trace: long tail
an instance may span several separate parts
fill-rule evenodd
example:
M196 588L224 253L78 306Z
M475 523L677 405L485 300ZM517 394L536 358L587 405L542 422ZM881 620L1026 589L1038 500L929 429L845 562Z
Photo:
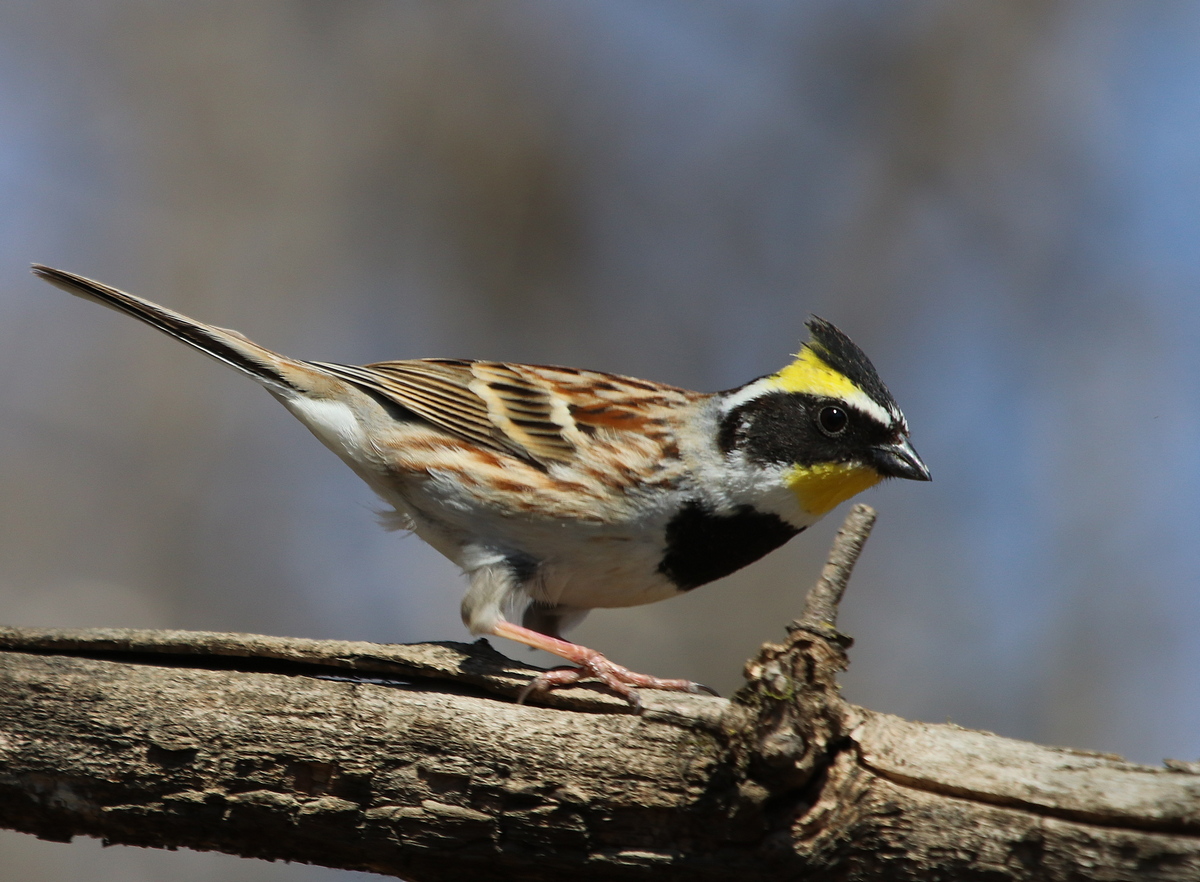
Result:
M236 332L201 323L164 307L109 286L72 273L34 263L32 270L34 274L69 293L127 314L169 335L250 376L262 384L279 392L303 391L294 381L314 371L304 363L295 361L256 344Z

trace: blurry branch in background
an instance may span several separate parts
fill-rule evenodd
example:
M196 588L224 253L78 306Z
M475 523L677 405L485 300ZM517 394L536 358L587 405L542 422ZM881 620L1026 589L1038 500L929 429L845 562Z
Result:
M169 631L41 631L0 628L0 825L54 841L87 834L113 843L202 849L396 875L410 880L595 879L777 880L819 874L845 879L1194 879L1200 877L1200 769L1182 762L1159 770L1096 754L1047 748L958 727L910 722L844 703L835 685L849 641L836 632L836 607L875 515L857 505L841 530L822 578L784 643L767 645L746 665L747 684L732 700L646 692L641 715L597 687L575 687L545 695L546 706L521 706L512 701L536 669L506 660L484 643L405 646Z

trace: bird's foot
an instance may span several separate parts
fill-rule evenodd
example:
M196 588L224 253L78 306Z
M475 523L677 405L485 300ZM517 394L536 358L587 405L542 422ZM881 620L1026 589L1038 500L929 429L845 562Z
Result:
M547 692L552 689L575 684L586 679L596 679L623 698L636 710L641 710L641 701L635 689L643 688L718 695L712 688L684 679L666 679L638 673L613 662L598 652L581 648L588 656L577 660L579 666L558 668L547 671L532 680L519 694L518 703L523 702L530 694Z
M634 672L611 661L597 651L502 620L494 626L491 633L515 640L531 647L547 651L564 658L576 666L548 670L535 678L519 693L518 702L524 702L531 694L547 692L552 689L577 683L586 679L597 679L623 698L638 711L642 704L634 688L644 688L717 695L711 688L688 680L659 678Z

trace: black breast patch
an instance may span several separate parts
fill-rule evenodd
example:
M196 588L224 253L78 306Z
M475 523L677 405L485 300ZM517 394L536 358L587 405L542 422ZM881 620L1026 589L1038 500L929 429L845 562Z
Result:
M658 569L684 591L689 590L727 575L757 560L786 542L801 531L775 514L760 512L745 504L729 514L716 514L695 500L686 504L667 526L665 552Z

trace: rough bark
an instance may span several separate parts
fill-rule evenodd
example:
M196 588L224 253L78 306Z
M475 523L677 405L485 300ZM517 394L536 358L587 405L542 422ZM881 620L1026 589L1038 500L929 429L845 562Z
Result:
M1043 747L953 726L910 722L845 704L835 688L848 641L836 633L836 604L872 514L857 508L807 609L781 645L767 645L747 666L747 686L732 699L647 693L640 715L596 686L555 691L535 708L513 700L535 669L505 660L484 643L399 646L204 633L0 629L0 825L58 841L85 834L125 844L206 849L379 872L414 880L604 879L773 880L796 879L1179 880L1200 878L1200 775L1191 763L1159 769L1129 764L1115 757Z

